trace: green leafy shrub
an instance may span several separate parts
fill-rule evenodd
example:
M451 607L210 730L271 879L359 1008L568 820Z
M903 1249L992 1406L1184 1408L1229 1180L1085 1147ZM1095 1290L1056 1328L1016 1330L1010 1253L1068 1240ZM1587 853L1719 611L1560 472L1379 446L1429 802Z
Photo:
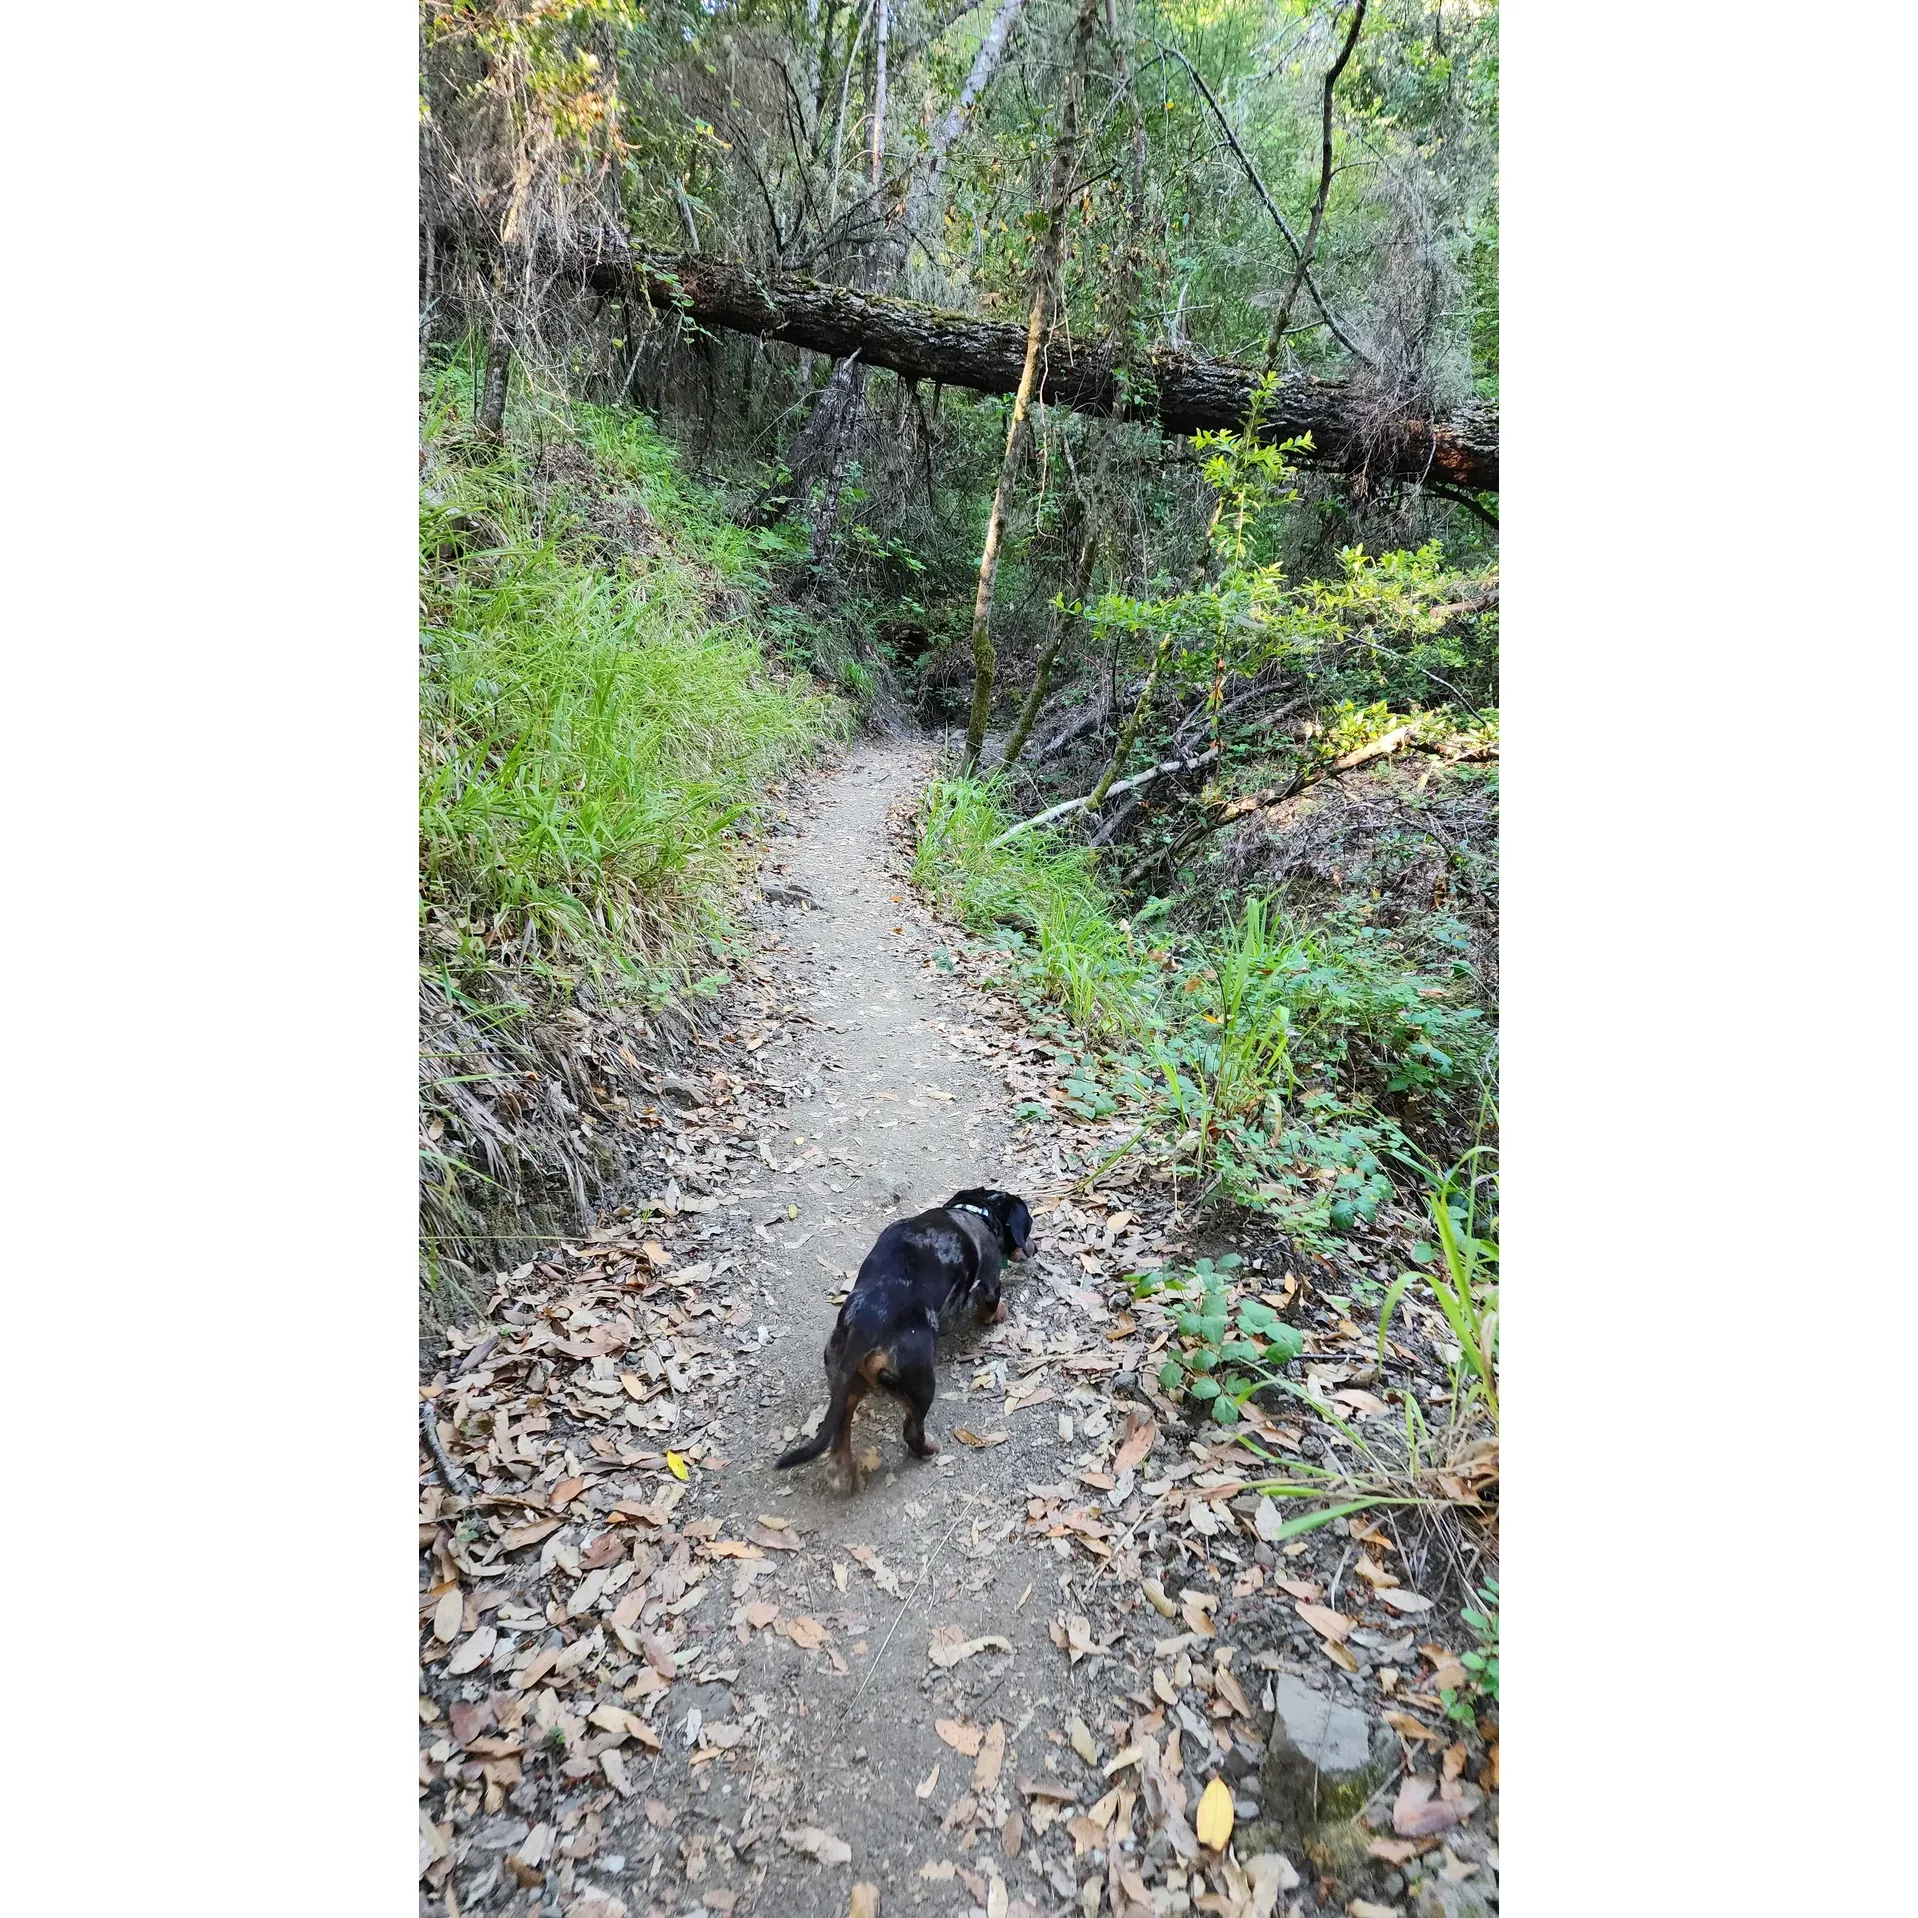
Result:
M1258 1298L1231 1299L1230 1279L1244 1261L1236 1254L1197 1259L1185 1287L1193 1303L1175 1313L1174 1322L1183 1347L1166 1358L1157 1377L1168 1396L1182 1396L1220 1425L1236 1424L1245 1399L1271 1381L1277 1371L1303 1354L1303 1337L1296 1329L1280 1321L1274 1309ZM1169 1289L1180 1282L1160 1279L1153 1289Z
M1476 1701L1483 1699L1496 1707L1499 1699L1499 1581L1489 1577L1476 1593L1483 1609L1465 1608L1460 1616L1477 1641L1475 1647L1461 1655L1460 1662L1468 1673L1468 1683L1464 1688L1445 1687L1439 1694L1446 1716L1459 1724L1472 1724L1477 1716Z

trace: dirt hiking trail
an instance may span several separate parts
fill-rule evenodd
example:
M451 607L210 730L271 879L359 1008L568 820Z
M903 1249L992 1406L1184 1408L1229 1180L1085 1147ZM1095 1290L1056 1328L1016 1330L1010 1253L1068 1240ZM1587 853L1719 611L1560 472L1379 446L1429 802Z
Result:
M1336 1888L1272 1822L1261 1796L1277 1684L1336 1709L1383 1664L1415 1665L1411 1635L1386 1636L1356 1675L1321 1661L1286 1592L1316 1591L1344 1552L1328 1603L1360 1608L1344 1537L1274 1547L1255 1527L1243 1453L1179 1425L1143 1366L1153 1323L1116 1282L1123 1272L1190 1253L1190 1223L1161 1197L1075 1194L1055 1128L1015 1136L1010 1112L1047 1087L1046 1061L1005 994L982 991L997 962L927 914L906 882L903 818L934 766L922 743L867 743L814 783L797 833L772 840L761 869L760 952L717 1040L703 1043L659 1101L666 1177L623 1221L495 1282L486 1322L456 1330L426 1398L440 1463L422 1454L422 1910L635 1918L703 1913L845 1918L871 1901L885 1914L1165 1918L1197 1908L1236 1918L1347 1909L1350 1885L1398 1891L1440 1844L1456 1876L1408 1908L1459 1917L1496 1908L1495 1853L1471 1783L1445 1778L1452 1812ZM1034 1258L1006 1269L1007 1322L942 1344L931 1461L912 1459L901 1440L902 1407L874 1393L854 1429L865 1484L851 1499L829 1490L827 1461L776 1473L771 1460L824 1409L821 1351L846 1285L883 1225L980 1183L1022 1192L1036 1213ZM1400 1746L1374 1719L1346 1769L1390 1801ZM1215 1777L1237 1803L1230 1850L1196 1844L1200 1796Z

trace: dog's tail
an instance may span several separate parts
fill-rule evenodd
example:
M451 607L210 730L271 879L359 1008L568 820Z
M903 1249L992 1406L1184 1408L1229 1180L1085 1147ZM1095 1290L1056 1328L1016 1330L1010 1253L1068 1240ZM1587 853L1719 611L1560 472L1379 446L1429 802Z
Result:
M813 1436L790 1449L775 1460L775 1469L785 1469L820 1458L834 1443L842 1425L848 1419L849 1376L844 1374L835 1378L829 1406Z

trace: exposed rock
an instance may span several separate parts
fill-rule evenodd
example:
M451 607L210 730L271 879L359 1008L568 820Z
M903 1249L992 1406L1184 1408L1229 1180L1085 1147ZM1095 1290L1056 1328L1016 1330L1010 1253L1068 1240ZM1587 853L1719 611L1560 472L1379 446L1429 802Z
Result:
M1493 1910L1474 1881L1458 1882L1427 1876L1419 1880L1413 1891L1411 1909L1417 1918L1493 1918Z
M1327 1820L1352 1816L1389 1775L1397 1748L1389 1733L1376 1742L1365 1713L1316 1691L1295 1675L1281 1675L1274 1684L1275 1715L1265 1761L1264 1790L1266 1812L1282 1832L1301 1835Z

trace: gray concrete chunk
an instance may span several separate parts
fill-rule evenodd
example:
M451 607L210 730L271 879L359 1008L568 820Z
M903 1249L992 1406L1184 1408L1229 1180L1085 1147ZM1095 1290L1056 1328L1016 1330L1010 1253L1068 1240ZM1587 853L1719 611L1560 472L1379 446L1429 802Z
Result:
M1371 1725L1363 1712L1315 1690L1295 1675L1283 1675L1274 1683L1275 1714L1263 1772L1266 1814L1288 1835L1305 1834L1326 1820L1351 1816L1389 1775L1392 1754L1374 1745Z

